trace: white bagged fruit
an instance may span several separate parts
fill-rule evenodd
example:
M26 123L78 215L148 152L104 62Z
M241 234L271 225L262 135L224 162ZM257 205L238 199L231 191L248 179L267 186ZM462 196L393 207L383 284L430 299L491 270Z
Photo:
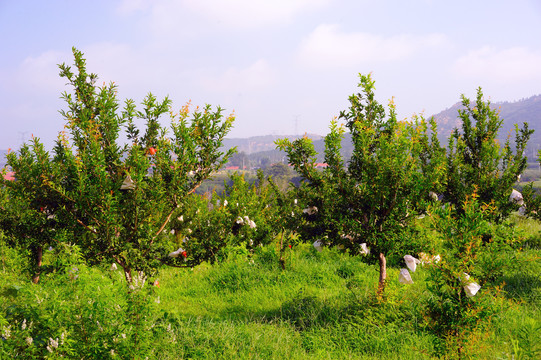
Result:
M406 264L410 271L415 272L417 264L421 263L420 262L420 260L419 260L414 257L410 255L405 255L404 258Z
M400 268L399 278L399 282L405 284L413 284L413 281L409 272L407 269L402 268L401 270Z

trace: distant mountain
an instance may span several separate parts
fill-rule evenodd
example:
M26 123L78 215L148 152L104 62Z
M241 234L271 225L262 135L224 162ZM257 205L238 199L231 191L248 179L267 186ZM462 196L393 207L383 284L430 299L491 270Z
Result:
M535 130L528 144L526 151L529 163L535 163L537 158L537 150L541 148L541 95L537 95L529 98L511 102L497 102L492 104L493 107L500 110L500 116L504 121L499 133L499 140L503 144L510 133L512 142L514 139L514 125L517 124L521 127L523 122L529 123L529 128ZM248 156L252 165L257 167L263 158L267 158L272 162L284 161L286 154L275 149L274 141L278 138L286 137L290 139L298 138L298 136L267 136L265 137L256 137L245 139L231 139L238 147L239 152L244 151ZM437 114L433 115L438 125L438 133L442 145L447 145L448 138L454 128L462 126L458 116L458 111L462 106L460 102ZM310 135L314 142L315 149L318 153L318 162L323 162L324 140L322 136L314 135ZM351 156L353 149L351 142L351 135L346 132L342 145L342 155L347 159ZM266 147L266 150L261 152L253 151L259 147ZM251 144L249 147L245 144Z
M0 150L0 169L4 167L6 164L6 156L8 152L7 150Z
M502 144L511 133L511 140L514 140L514 124L518 124L520 128L523 122L528 122L530 129L535 130L528 144L526 152L530 163L535 163L537 158L537 150L541 148L541 95L536 95L531 97L512 102L498 102L491 104L495 108L500 109L500 117L505 120L499 134L499 138ZM251 167L258 167L264 164L287 161L284 153L276 149L275 141L280 138L295 139L303 135L267 135L244 138L228 138L224 140L223 150L236 146L239 153L244 153ZM442 145L446 145L449 136L455 127L462 126L458 117L458 110L462 108L461 103L457 103L447 109L433 115L437 122L439 135ZM314 134L306 134L313 140L315 149L318 153L318 162L323 162L324 144L323 136ZM347 160L352 154L351 135L346 133L343 143L342 154ZM0 167L4 167L6 150L0 150Z
M541 148L541 95L536 95L529 98L513 102L497 102L491 104L494 109L499 109L500 113L500 117L505 119L499 133L499 139L502 144L505 141L510 134L512 142L515 136L514 125L518 124L520 129L525 121L529 124L529 128L535 130L528 144L526 152L530 162L534 162L537 157L537 150ZM454 128L461 126L461 122L458 116L458 110L464 108L460 102L437 114L433 115L438 125L438 131L439 137L443 144L447 144L447 140Z
M303 135L285 135L281 136L275 135L268 135L264 136L257 136L246 138L225 138L223 144L223 148L228 149L236 146L239 153L242 152L249 154L267 151L276 149L275 141L278 139L285 138L292 140L302 136ZM305 135L315 141L322 139L323 136L312 134Z

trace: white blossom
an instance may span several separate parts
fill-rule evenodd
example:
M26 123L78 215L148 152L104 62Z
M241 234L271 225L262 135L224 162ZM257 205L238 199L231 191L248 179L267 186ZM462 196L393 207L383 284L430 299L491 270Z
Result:
M27 337L25 340L25 341L28 345L32 345L33 342L33 338L31 337Z
M110 266L110 271L115 271L117 270L117 266L116 263L112 263L111 268Z
M441 259L440 255L438 254L439 255L430 256L430 255L423 252L420 252L419 254L419 258L421 265L436 263L438 263Z
M2 329L2 337L4 337L6 339L10 338L11 334L11 326L4 326Z
M142 289L144 286L147 279L146 275L142 271L138 271L132 278L132 285L131 285L135 290L135 288Z
M54 348L55 349L58 348L59 343L58 338L54 339L53 338L49 338L49 343L47 347L47 350L52 353Z
M250 220L249 223L249 227L253 229L254 228L256 228L256 225L254 221L252 220Z

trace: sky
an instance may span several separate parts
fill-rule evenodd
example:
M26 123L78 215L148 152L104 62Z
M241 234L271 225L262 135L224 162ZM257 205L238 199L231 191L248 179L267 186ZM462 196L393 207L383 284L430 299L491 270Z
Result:
M433 115L459 102L461 93L473 98L479 85L491 101L515 101L541 93L541 1L535 0L224 0L107 0L82 1L61 0L0 0L0 149L16 148L33 136L39 137L50 149L65 123L59 111L67 107L60 97L62 92L71 90L58 75L60 63L73 64L72 46L82 51L87 61L87 70L98 75L98 84L116 82L121 103L129 97L139 104L149 91L160 98L169 96L176 111L186 104L219 106L236 115L235 125L227 137L245 137L261 135L326 134L331 120L349 107L348 97L358 91L359 74L373 73L377 100L385 104L393 98L400 119L410 118L415 114ZM164 117L161 124L167 125L171 119Z

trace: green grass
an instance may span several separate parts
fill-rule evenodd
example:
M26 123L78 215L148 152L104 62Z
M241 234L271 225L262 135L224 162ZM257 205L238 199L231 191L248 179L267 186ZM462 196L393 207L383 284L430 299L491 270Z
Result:
M157 278L161 286L148 288L149 304L140 306L143 332L139 334L142 347L140 358L173 359L435 359L439 339L430 330L426 317L426 303L430 295L426 287L426 270L422 268L413 274L414 284L409 286L398 283L398 268L389 268L385 303L375 297L378 273L375 266L365 264L358 258L328 248L319 253L308 245L301 245L286 252L286 271L280 268L274 246L262 248L250 257L231 251L230 259L220 264L204 264L189 270L168 268L161 270ZM63 331L74 343L64 345L65 357L76 358L84 350L89 358L118 358L117 354L128 353L135 342L133 324L126 320L130 307L121 273L79 265L76 280L69 272L44 275L39 285L33 285L16 270L21 267L20 260L13 251L3 247L0 254L0 326L11 326L12 337L21 336L21 350L29 329L22 330L22 321L27 318L34 321L33 335L36 352L9 349L8 355L23 358L40 358L38 347L45 348L49 337L59 337ZM538 340L541 336L541 252L539 248L539 223L515 218L520 229L514 264L505 271L502 279L505 283L502 310L495 316L487 329L473 334L466 346L472 358L495 359L536 359L541 353Z

